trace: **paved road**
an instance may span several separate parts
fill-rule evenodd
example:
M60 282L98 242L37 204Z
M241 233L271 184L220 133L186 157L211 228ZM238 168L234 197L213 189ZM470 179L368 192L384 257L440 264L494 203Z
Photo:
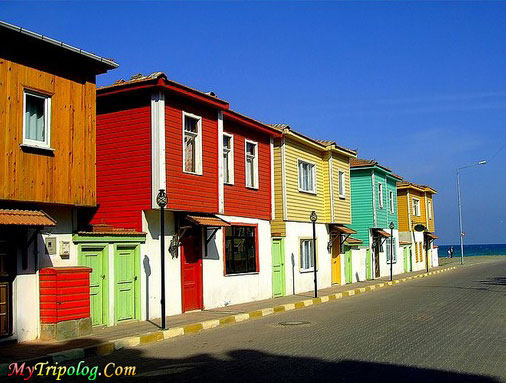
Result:
M165 382L222 381L232 382L253 381L257 382L274 381L298 382L307 381L358 382L506 382L506 258L461 267L455 271L405 283L394 287L296 311L207 331L202 333L117 352L106 357L85 359L85 364L102 366L111 361L119 365L137 365L137 374L133 381ZM307 321L307 324L286 326L278 323L286 321Z

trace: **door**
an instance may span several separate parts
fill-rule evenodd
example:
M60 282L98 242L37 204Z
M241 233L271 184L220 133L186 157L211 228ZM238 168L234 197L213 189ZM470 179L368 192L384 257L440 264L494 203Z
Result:
M344 247L345 251L345 282L348 283L352 283L352 249L346 246Z
M408 253L408 248L406 247L403 248L404 267L404 271L405 273L408 272L409 268Z
M335 284L341 284L341 265L340 236L338 236L334 241L332 247L331 269L332 279L332 283Z
M378 278L380 277L380 245L381 239L377 236L374 240L374 261L375 273L375 277Z
M181 239L182 247L181 245L182 288L182 305L183 312L194 310L198 310L203 308L202 287L202 259L200 253L200 247L201 237L197 235L188 235Z
M370 280L371 278L372 280L372 266L371 251L372 250L368 249L366 251L366 279Z
M127 247L119 246L115 248L114 260L115 280L114 284L115 288L115 301L114 305L115 317L115 322L119 322L127 320L139 319L138 311L140 306L139 297L139 289L137 286L138 277L139 261L137 256L136 247Z
M107 247L82 247L80 253L80 264L92 269L90 276L90 310L92 325L95 326L107 325L108 311L108 301L107 286L108 280L107 255Z
M11 251L7 241L0 240L0 336L9 336L12 332L12 305L11 284L13 276L13 262L15 253Z
M284 253L284 239L273 239L272 244L272 270L273 274L272 278L273 288L273 297L279 297L285 295L285 276Z
M409 271L412 272L413 270L413 253L412 246L409 246Z

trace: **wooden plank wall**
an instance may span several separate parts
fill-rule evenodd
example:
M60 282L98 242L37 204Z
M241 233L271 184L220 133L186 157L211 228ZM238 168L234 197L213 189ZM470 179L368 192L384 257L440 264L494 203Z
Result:
M0 200L26 201L91 206L96 205L95 130L95 88L94 77L79 81L22 65L0 57ZM54 152L22 149L20 145L23 139L23 88L34 90L52 95L51 126L51 140L50 145Z

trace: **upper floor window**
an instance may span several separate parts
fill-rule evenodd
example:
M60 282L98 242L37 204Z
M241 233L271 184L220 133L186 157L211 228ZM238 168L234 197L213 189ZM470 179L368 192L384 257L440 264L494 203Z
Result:
M428 200L427 203L428 215L429 219L432 219L432 204L430 200Z
M302 160L298 160L298 175L299 191L302 191L312 193L316 193L316 173L315 175L316 169L315 164L307 162Z
M233 136L225 133L223 135L223 165L224 183L229 184L234 184L234 163L233 140Z
M383 187L382 183L378 183L378 192L379 208L382 209L383 209Z
M314 264L313 243L313 239L300 239L300 271L310 271L314 269Z
M51 109L51 98L50 96L35 92L25 89L23 96L23 108L23 144L26 145L46 148L50 148L50 131Z
M255 226L235 226L225 227L225 252L226 274L235 274L257 272L258 268L257 241L256 239L257 231Z
M395 209L394 200L394 193L393 191L389 191L389 200L390 212L393 213L394 213Z
M202 175L202 118L185 112L183 112L183 168L184 172Z
M339 171L339 197L341 198L345 198L345 174L343 171Z
M245 173L246 177L246 187L253 188L258 188L258 144L254 142L246 140L245 145L245 165L246 169Z
M420 210L420 200L415 198L413 198L413 215L419 217L421 215Z

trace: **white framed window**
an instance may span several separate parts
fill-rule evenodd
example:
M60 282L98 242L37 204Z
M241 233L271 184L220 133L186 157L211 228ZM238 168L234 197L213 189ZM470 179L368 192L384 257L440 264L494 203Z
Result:
M51 118L51 97L47 95L30 90L24 88L23 95L23 145L42 148L50 148Z
M393 191L389 191L389 202L390 212L393 213L394 213L395 208L394 199L394 193Z
M345 198L345 174L343 171L339 171L338 175L339 185L339 197L341 198Z
M419 217L421 215L420 210L420 200L416 198L413 198L413 215Z
M258 188L258 144L252 141L246 140L245 143L245 169L246 183L246 187L251 188Z
M233 145L234 141L233 139L233 135L228 134L223 132L223 166L224 184L234 185L234 152Z
M300 239L300 271L310 271L314 270L314 266L313 243L313 239Z
M383 199L383 185L382 183L378 183L378 194L379 208L382 209L383 209L384 204Z
M200 175L202 174L202 118L198 116L183 111L183 172Z
M428 200L427 203L428 215L429 219L432 219L432 204L430 200Z
M397 261L396 239L391 237L386 239L385 248L386 246L386 253L387 263L390 263L391 261L391 247L393 243L393 263L396 263Z
M298 181L299 191L311 193L316 194L316 168L315 164L299 159L298 162Z

